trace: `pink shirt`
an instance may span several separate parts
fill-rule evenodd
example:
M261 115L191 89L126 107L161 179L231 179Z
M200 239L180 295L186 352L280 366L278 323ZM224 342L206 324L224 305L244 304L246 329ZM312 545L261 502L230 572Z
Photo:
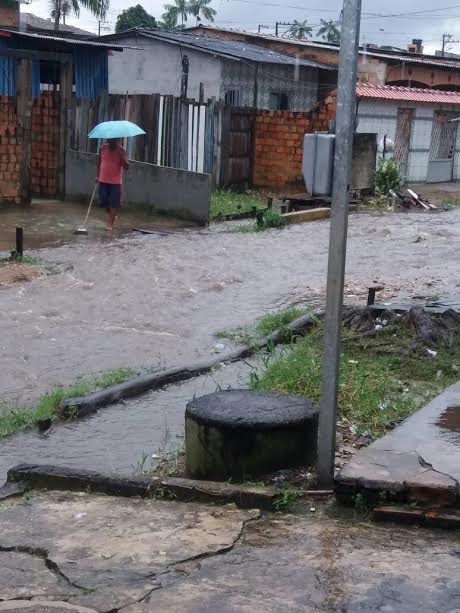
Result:
M108 144L104 144L100 151L101 161L100 165L99 180L100 183L116 184L122 185L123 156L123 149L118 145L115 149L111 149Z

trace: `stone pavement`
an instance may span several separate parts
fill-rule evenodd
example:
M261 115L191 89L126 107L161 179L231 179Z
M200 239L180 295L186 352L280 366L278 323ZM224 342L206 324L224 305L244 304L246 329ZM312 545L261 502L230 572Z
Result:
M219 507L154 500L126 499L81 493L57 492L32 492L24 497L2 501L0 507L0 611L31 611L41 613L106 613L120 611L125 613L168 612L202 613L208 611L257 613L345 611L349 613L380 611L399 613L453 613L460 610L460 538L458 534L369 524L364 521L328 518L320 509L302 516L276 514L263 516L257 511L240 511L231 506Z
M391 432L354 456L349 463L337 476L339 492L350 495L362 490L386 491L400 494L402 498L444 506L460 507L460 382L457 382Z

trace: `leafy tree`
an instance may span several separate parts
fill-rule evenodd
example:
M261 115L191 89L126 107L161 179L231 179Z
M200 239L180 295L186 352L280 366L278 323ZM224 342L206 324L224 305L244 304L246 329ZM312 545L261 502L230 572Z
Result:
M62 22L65 26L65 21L68 16L73 12L73 8L72 3L68 0L61 0L60 9L59 22L62 18ZM53 20L57 19L56 18L56 0L50 0L50 15Z
M190 14L196 18L197 25L201 21L202 17L210 22L214 22L214 18L217 13L217 11L209 5L212 0L190 0L189 5L190 9Z
M109 5L109 0L50 0L50 11L54 20L54 29L58 32L60 20L65 18L65 10L70 11L66 14L72 12L79 18L81 6L82 7L90 11L93 15L102 20L105 19ZM70 5L71 9L65 8L66 4Z
M308 19L301 21L295 20L289 29L287 33L291 38L294 38L299 40L303 40L307 39L312 36L313 31L311 26L308 25Z
M116 33L122 32L136 27L155 28L157 27L156 19L151 15L139 4L132 6L125 10L120 14L118 15L115 30Z
M165 12L162 17L164 22L172 22L176 24L180 21L180 27L183 28L187 19L189 14L191 14L191 6L187 0L174 0L174 4L165 4L164 6Z
M162 21L160 21L158 25L159 29L173 31L181 28L177 23L177 14L174 12L165 12L162 16Z
M322 36L324 40L330 43L339 44L341 35L340 30L336 22L332 20L327 20L321 19L321 26L317 33L318 36Z

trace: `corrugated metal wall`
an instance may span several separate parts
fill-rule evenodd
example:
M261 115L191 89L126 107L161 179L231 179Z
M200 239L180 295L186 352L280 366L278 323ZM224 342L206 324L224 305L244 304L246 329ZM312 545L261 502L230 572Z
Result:
M91 48L79 46L75 46L72 51L74 66L74 90L78 98L96 99L102 92L108 91L108 53L106 49ZM0 95L12 96L16 95L16 59L0 55ZM41 88L41 75L40 62L33 61L32 92L33 97L40 96ZM33 41L17 39L0 40L0 49L6 47L28 49L33 49Z

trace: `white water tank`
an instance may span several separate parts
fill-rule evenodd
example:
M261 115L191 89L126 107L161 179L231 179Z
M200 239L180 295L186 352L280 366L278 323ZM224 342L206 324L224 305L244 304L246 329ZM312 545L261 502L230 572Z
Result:
M335 144L335 135L331 134L305 134L304 139L302 168L302 172L307 192L314 196L330 196L332 192L333 171Z

